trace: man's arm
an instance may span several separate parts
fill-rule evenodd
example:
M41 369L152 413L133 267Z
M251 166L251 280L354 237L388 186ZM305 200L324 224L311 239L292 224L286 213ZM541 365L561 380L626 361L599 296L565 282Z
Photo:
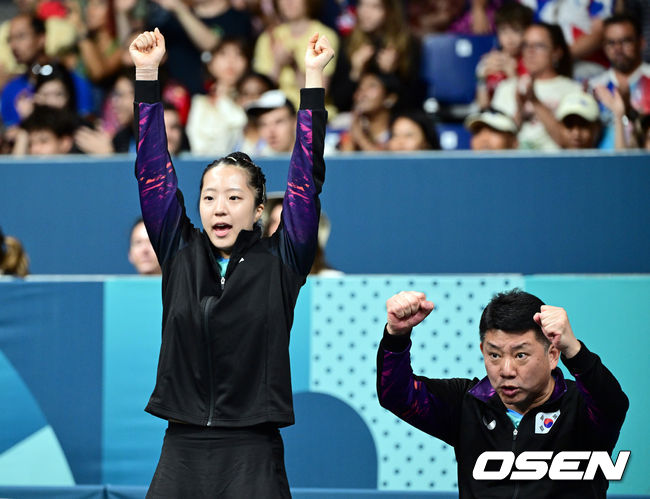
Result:
M400 418L419 429L440 439L453 446L457 443L458 427L460 420L460 409L463 397L472 384L471 380L457 379L429 379L414 375L410 363L411 332L413 327L420 323L432 311L434 306L423 293L408 291L392 296L387 302L387 322L377 355L377 391L380 404Z
M623 422L629 405L629 401L613 374L603 365L599 357L587 349L574 335L566 312L563 308L543 305L539 313L534 314L534 320L538 323L549 340L562 354L562 361L576 380L577 386L586 404L586 416L593 426L595 431L609 438L613 447Z

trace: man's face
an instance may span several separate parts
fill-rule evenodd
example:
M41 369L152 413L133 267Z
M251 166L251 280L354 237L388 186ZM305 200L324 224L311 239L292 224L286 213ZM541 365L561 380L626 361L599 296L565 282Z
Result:
M562 120L562 132L568 149L582 149L595 148L598 134L599 128L597 123L588 121L580 116L574 115L570 115Z
M488 330L480 346L484 359L488 379L506 407L522 414L546 401L554 389L554 381L550 372L558 365L559 352L552 344L548 348L537 339L535 331L531 330L520 334L508 333L501 330Z
M11 20L8 41L13 54L17 62L23 64L31 64L35 62L40 54L44 51L45 36L36 34L32 27L29 17L23 16L18 16Z
M628 21L607 26L604 32L604 37L603 44L605 55L615 69L625 74L631 73L641 64L642 58L642 40L638 38L632 25Z
M292 150L295 139L295 118L286 106L266 112L259 117L258 124L259 132L260 136L271 148L275 153L289 152Z
M497 150L512 149L516 147L516 137L511 133L499 131L492 128L486 125L484 125L477 130L472 136L470 143L472 150Z

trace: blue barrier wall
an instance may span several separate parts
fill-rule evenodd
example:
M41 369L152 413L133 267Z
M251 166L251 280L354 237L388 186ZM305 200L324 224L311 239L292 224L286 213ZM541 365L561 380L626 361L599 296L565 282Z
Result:
M430 377L483 376L484 370L478 346L477 329L481 311L493 293L518 286L535 293L548 303L566 307L576 335L600 356L617 377L632 402L614 455L620 450L633 451L622 481L610 485L613 494L650 494L646 471L650 462L649 396L645 387L650 317L650 276L528 276L510 275L412 275L354 276L332 279L310 277L299 302L292 337L291 353L297 425L283 430L287 452L287 472L294 486L409 491L455 492L457 484L453 451L443 443L408 426L378 406L375 393L375 356L385 318L385 298L402 289L422 289L436 304L436 309L413 334L413 364L416 371ZM105 484L146 486L159 456L165 423L142 411L154 383L160 332L160 280L156 278L87 278L83 281L0 280L0 390L4 400L0 414L0 495L9 495L9 486ZM141 497L142 489L137 489L131 497Z
M540 158L522 153L477 156L470 153L441 153L403 156L386 154L380 156L354 155L329 158L322 206L331 218L333 228L327 250L328 260L346 273L480 273L491 272L552 273L621 273L650 272L650 155L639 153L609 154L598 151L591 153L546 155ZM103 159L64 157L45 160L0 160L0 223L6 232L22 239L32 259L32 272L51 274L118 274L134 272L126 259L129 228L140 210L133 171L134 157ZM200 175L209 159L186 158L176 162L181 187L185 194L191 219L198 221L196 201ZM267 175L269 191L285 189L287 158L260 161Z

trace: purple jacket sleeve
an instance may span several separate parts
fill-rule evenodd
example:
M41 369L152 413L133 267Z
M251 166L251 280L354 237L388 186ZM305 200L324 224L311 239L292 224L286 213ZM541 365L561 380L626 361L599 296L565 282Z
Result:
M461 404L464 396L475 382L468 379L430 379L414 375L410 363L410 350L411 344L409 336L396 337L390 335L385 331L378 353L377 362L377 391L380 404L401 419L421 430L440 439L453 446L458 442Z
M588 421L598 433L612 439L612 445L617 439L629 406L629 401L615 377L603 364L599 356L592 352L581 342L581 349L571 360L562 356L562 360L569 371L575 378L577 387L585 403Z
M319 196L324 181L325 167L323 156L325 129L327 114L324 107L324 89L320 88L301 89L301 105L297 117L296 140L292 154L282 212L282 225L279 231L280 239L280 253L283 260L293 268L298 274L306 276L309 272L314 259L318 243L318 226L320 215L320 203Z
M138 125L137 152L135 171L138 182L142 214L145 225L154 249L161 265L170 258L181 242L181 235L184 228L191 229L191 224L186 216L182 195L178 188L177 177L167 149L167 140L165 130L162 104L159 97L160 93L158 81L135 81L135 117Z

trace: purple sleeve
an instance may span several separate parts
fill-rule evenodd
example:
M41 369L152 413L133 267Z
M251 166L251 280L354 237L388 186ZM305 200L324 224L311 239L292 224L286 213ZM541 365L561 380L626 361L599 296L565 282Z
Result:
M414 375L410 362L410 339L404 351L391 351L386 348L389 339L386 332L378 351L377 364L377 391L380 405L415 427L446 442L452 446L457 444L460 419L460 412L464 395L471 386L471 380L455 379L430 379Z
M314 259L318 243L318 226L320 215L320 202L319 198L324 180L325 168L323 157L325 126L327 116L324 106L324 89L301 89L301 107L297 116L296 139L291 158L286 190L283 202L281 235L280 240L280 252L283 259L298 273L305 276L309 273Z
M177 177L167 149L167 140L165 130L162 104L152 95L157 88L150 84L155 82L136 82L136 92L135 115L138 125L137 154L135 171L138 182L142 214L145 225L153 246L161 265L173 255L173 249L179 246L181 229L190 222L185 215L182 195L178 189ZM141 102L146 99L151 102Z
M586 346L581 343L581 349L573 358L567 359L562 355L563 362L570 372L575 378L577 387L585 403L587 418L598 434L612 440L612 445L617 439L629 406L629 401L615 377L603 364L599 356L588 350Z

